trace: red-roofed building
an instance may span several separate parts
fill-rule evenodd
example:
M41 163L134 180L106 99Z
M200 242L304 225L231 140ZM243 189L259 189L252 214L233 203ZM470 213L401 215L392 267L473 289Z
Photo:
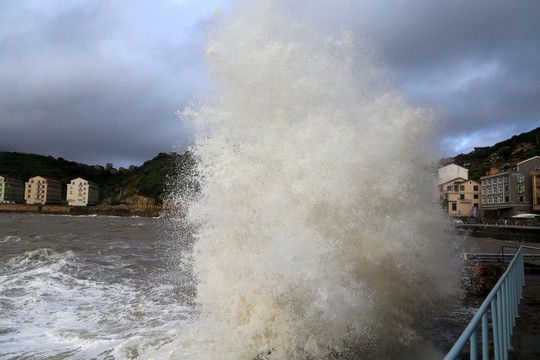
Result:
M62 200L62 188L60 183L56 180L39 176L37 176L28 180L25 185L25 199L27 204L61 204Z

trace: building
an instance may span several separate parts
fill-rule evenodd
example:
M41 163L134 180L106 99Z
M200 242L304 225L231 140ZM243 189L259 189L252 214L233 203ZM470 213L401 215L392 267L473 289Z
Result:
M440 203L444 210L451 216L460 216L465 217L478 216L478 212L480 205L480 183L468 179L468 175L469 169L452 163L437 170L437 185L434 190L433 197L434 203Z
M25 185L24 181L8 177L0 176L0 203L25 203L24 193L25 195Z
M533 211L538 212L540 212L540 169L536 169L536 170L532 172L532 193L533 207Z
M27 204L62 204L62 188L60 183L56 180L51 179L39 176L37 176L28 180L25 185L25 199Z
M481 178L482 195L481 204L483 217L494 218L507 218L516 215L533 212L533 190L533 178L536 182L536 177L532 174L540 170L540 156L536 156L529 159L500 166L501 172L491 175L485 176Z
M442 185L440 184L446 183L454 179L461 178L468 181L468 174L469 170L461 166L455 164L451 164L440 168L437 171L437 185Z
M466 217L477 216L480 204L480 183L472 180L468 180L460 177L461 178L456 178L439 185L440 201L444 210L451 216Z
M67 187L67 193L66 197L67 199L68 205L74 206L78 206L97 205L99 201L99 188L97 184L91 182L79 177L80 178L73 179Z

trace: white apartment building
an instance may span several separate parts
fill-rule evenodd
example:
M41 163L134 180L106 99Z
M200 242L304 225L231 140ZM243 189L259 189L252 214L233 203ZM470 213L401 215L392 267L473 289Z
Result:
M70 184L67 185L67 193L66 198L69 206L80 206L97 205L99 202L99 186L96 184L79 177L75 179L71 180Z
M437 185L442 185L440 184L446 183L454 179L461 178L468 181L468 174L469 170L468 169L455 164L451 164L440 168L437 171Z
M59 181L39 176L28 179L25 185L25 199L27 204L61 204L62 200L62 189Z

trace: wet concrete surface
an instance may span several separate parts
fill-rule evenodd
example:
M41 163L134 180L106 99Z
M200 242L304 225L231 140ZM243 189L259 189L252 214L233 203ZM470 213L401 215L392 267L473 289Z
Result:
M511 341L513 349L509 354L509 360L535 360L540 359L540 271L537 270L526 274L525 279L526 285L524 288L523 297L519 306L519 316L516 320L516 324Z

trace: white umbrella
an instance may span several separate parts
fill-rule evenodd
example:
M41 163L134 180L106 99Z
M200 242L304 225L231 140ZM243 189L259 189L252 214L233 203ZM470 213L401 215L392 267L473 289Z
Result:
M511 217L514 218L525 218L530 219L534 218L538 216L540 216L539 214L519 214Z

